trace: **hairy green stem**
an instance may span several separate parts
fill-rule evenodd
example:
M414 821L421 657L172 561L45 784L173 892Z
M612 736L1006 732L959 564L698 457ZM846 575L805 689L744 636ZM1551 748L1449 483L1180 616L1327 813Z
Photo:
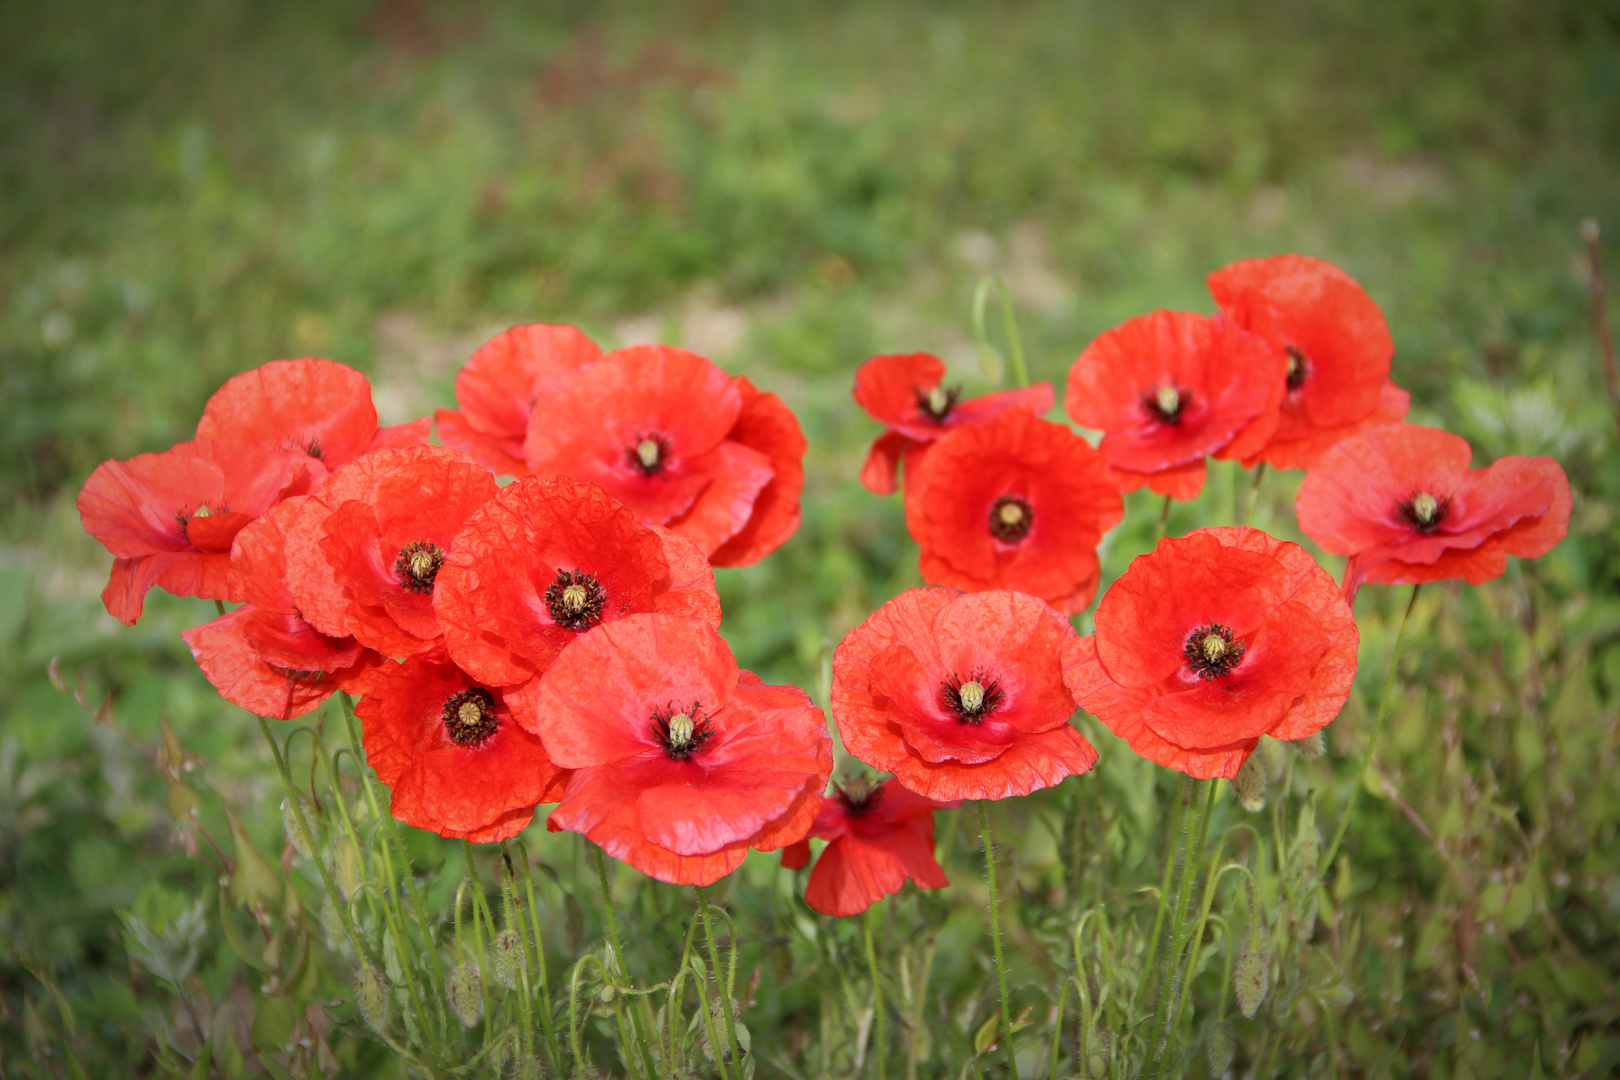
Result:
M1166 831L1166 857L1159 890L1157 910L1142 970L1142 976L1133 992L1131 1002L1133 1009L1148 981L1148 975L1152 971L1168 905L1171 879L1180 845L1179 834L1182 820L1187 811L1188 795L1188 776L1181 774L1177 792Z
M885 1050L886 1042L885 1029L884 1004L871 927L871 917L873 913L870 909L861 915L865 951L872 983L875 1027L876 1074L879 1080L884 1080L886 1073Z
M1260 488L1268 467L1265 462L1260 462L1256 468L1255 475L1250 490L1243 522L1244 527L1249 526L1256 508Z
M1177 892L1175 915L1156 1015L1162 1014L1162 1022L1158 1023L1158 1042L1153 1053L1156 1060L1163 1054L1162 1064L1169 1066L1180 984L1181 955L1188 942L1187 905L1196 888L1216 787L1214 780L1203 780L1205 797L1192 831L1192 842L1182 867L1181 879ZM1196 952L1198 941L1194 940L1192 946Z
M722 977L720 958L712 923L707 886L695 886L713 976L719 995L725 1041L723 1052L717 1052L715 1058L723 1076L728 1075L723 1063L731 1054L734 1048L739 1048L732 1013L731 988ZM735 955L735 933L733 929L733 949Z
M1001 1031L1000 1038L1004 1046L1011 1079L1017 1080L1017 1066L1013 1048L1012 1027L1009 996L999 919L999 905L994 850L990 827L988 802L983 799L976 801L984 850L989 898L989 911L993 949L1000 999Z
M1332 866L1358 802L1368 774L1376 747L1386 724L1393 690L1398 678L1398 666L1409 622L1421 588L1419 584L1414 585L1397 633L1377 714L1372 731L1364 748L1355 783L1333 839L1318 865L1317 882L1325 875L1325 868Z

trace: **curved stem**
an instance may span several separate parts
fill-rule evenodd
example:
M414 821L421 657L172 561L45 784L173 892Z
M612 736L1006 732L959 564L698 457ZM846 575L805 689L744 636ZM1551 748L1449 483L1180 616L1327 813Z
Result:
M1413 586L1410 598L1398 630L1378 711L1372 731L1364 748L1355 783L1333 839L1318 865L1317 882L1321 880L1333 862L1345 835L1367 777L1375 750L1386 723L1393 690L1398 677L1398 666L1409 621L1421 588L1419 584Z
M1187 943L1187 902L1195 888L1216 787L1212 780L1199 781L1205 787L1205 798L1191 831L1190 845L1182 865L1181 879L1177 891L1171 937L1155 1010L1155 1025L1158 1030L1158 1040L1151 1054L1149 1076L1154 1063L1167 1065L1180 980L1180 956Z
M1011 1078L1017 1080L1017 1067L1012 1042L1012 1028L1009 998L999 919L999 906L994 851L990 828L988 803L981 799L977 805L984 850L989 898L989 909L993 950L1000 996L1001 1038L1005 1051Z
M1031 385L1008 290L1000 275L990 274L981 279L975 291L972 317L976 337L981 350L989 351L988 335L985 330L985 308L991 288L997 289L1000 295L1004 328L1008 340L1009 354L1013 367L1014 378L1018 386L1022 388Z
M1168 904L1171 877L1179 845L1178 834L1182 818L1186 812L1188 800L1188 776L1182 773L1166 834L1166 858L1159 891L1158 907L1142 970L1143 975L1133 992L1131 1003L1133 1007L1145 987L1154 963Z
M872 911L870 909L861 915L865 951L872 983L875 1026L876 1073L879 1080L884 1080L886 1074L885 1049L886 1044L885 1031L884 1004L871 927L871 919Z

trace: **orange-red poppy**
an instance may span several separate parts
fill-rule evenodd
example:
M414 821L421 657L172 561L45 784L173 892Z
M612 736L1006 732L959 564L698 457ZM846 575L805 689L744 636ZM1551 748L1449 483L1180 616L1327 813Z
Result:
M1099 571L1096 547L1103 534L1123 517L1123 502L1102 455L1066 426L1038 419L1025 409L1013 408L983 422L955 428L933 444L908 482L905 499L908 530L921 548L919 565L924 581L970 591L1011 588L1044 599L1067 615L1085 609L1095 592Z
M437 410L435 416L436 429L443 444L462 451L497 473L522 477L531 471L522 454L532 407L549 386L569 372L602 358L601 349L577 328L564 325L531 324L512 327L491 339L475 351L454 380L458 410Z
M657 611L701 618L717 628L722 614L710 564L694 543L665 528L643 525L634 513L593 485L576 483L565 477L526 477L506 486L469 516L451 544L433 587L433 605L451 657L464 669L490 686L523 684L548 668L563 648L592 627L636 613ZM523 695L513 691L507 699L521 715Z
M851 754L874 768L891 773L908 789L935 800L994 799L1026 794L1090 769L1097 759L1095 749L1067 723L1077 704L1065 682L1065 669L1079 661L1080 641L1070 623L1042 600L1007 590L964 595L944 588L912 589L891 600L847 636L834 652L831 706L844 744Z
M908 878L919 888L938 889L950 884L934 855L933 811L958 806L958 801L938 802L915 793L892 778L878 786L859 780L839 786L832 796L824 798L810 835L829 841L820 854L806 884L805 901L821 914L843 917L859 914L886 896L899 892ZM783 849L782 862L787 869L801 869L810 862L809 844L807 839Z
M239 530L284 498L307 491L325 472L305 455L186 441L160 453L141 454L127 461L107 460L93 471L76 499L83 527L116 557L102 599L110 615L131 626L141 615L146 593L155 585L177 595L236 601L243 598L231 588L228 574L231 544Z
M1297 254L1239 261L1209 275L1208 284L1224 317L1268 341L1285 356L1285 391L1276 428L1263 438L1257 429L1240 434L1238 447L1246 467L1264 461L1277 468L1307 468L1333 444L1367 425L1401 420L1408 410L1410 397L1388 378L1395 346L1380 308L1350 276L1331 263Z
M1096 338L1071 366L1065 401L1069 416L1080 426L1104 432L1099 448L1123 492L1146 486L1157 493L1184 500L1197 497L1206 476L1205 456L1233 457L1232 444L1241 431L1263 442L1278 423L1278 408L1284 394L1285 356L1265 340L1225 321L1194 314L1161 310L1130 320Z
M237 533L231 550L229 574L232 592L245 601L239 607L207 623L181 632L202 672L223 698L258 715L285 720L310 712L339 688L353 690L358 677L379 658L350 637L335 638L322 634L301 617L286 583L287 528L307 495L283 501Z
M665 525L693 540L711 558L732 566L756 560L783 542L797 524L803 441L796 420L779 401L730 376L709 361L682 349L646 344L616 351L563 377L533 404L523 455L531 472L596 484L637 513L644 523Z
M560 799L569 775L552 763L541 741L514 721L499 688L482 685L448 659L440 649L395 662L383 662L359 680L363 695L354 710L362 725L366 760L390 791L392 815L409 824L447 837L497 843L519 833L532 821L534 806Z
M1051 409L1054 401L1053 387L1045 383L963 399L959 387L945 385L946 367L943 361L929 353L879 355L868 360L856 372L853 397L869 415L888 429L873 442L860 474L863 485L878 495L892 494L897 488L897 476L902 459L909 471L915 468L922 450L950 429L989 418L1009 408L1022 408L1037 416Z
M336 637L351 636L386 656L403 657L435 648L443 634L432 603L436 578L464 521L498 490L492 473L460 453L443 447L421 446L371 452L331 476L316 495L289 520L288 584L302 616L323 633Z
M1551 458L1503 457L1487 468L1469 469L1472 451L1465 439L1441 430L1404 423L1372 427L1348 438L1325 453L1307 473L1295 503L1301 529L1329 552L1350 556L1343 587L1351 602L1362 582L1398 584L1462 578L1475 585L1504 574L1507 555L1536 559L1565 537L1571 508L1571 492L1565 471Z
M273 361L231 378L209 399L197 428L196 440L231 446L303 454L329 473L371 450L426 444L432 422L426 418L380 429L367 377L347 365L316 357Z
M1082 639L1082 661L1066 670L1077 701L1146 758L1196 777L1233 777L1264 734L1291 741L1307 737L1332 721L1346 700L1354 677L1359 634L1347 604L1329 575L1300 546L1249 528L1213 528L1162 540L1154 551L1136 558L1098 604L1095 636Z
M766 685L750 672L740 672L728 648L708 621L664 614L638 614L598 625L572 642L540 678L534 724L554 762L575 771L561 803L551 814L547 827L576 831L649 876L675 884L709 884L740 866L749 848L775 850L804 838L815 818L833 761L824 717L801 689Z

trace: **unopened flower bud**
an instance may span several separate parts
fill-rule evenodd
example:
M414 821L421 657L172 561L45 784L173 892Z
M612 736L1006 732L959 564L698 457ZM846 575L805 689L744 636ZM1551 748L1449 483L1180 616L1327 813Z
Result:
M320 916L324 939L328 948L334 952L343 952L349 948L349 942L337 908L329 894L323 896Z
M1323 756L1326 750L1325 731L1319 730L1292 743L1302 758L1306 760L1316 760Z
M1223 1022L1217 1022L1211 1027L1206 1049L1210 1076L1216 1078L1223 1076L1229 1069L1235 1053L1234 1040L1229 1026Z
M517 931L511 928L503 929L497 936L493 944L494 958L494 974L498 983L508 989L518 989L522 981L522 973L525 963L523 943Z
M379 1034L386 1034L388 1026L389 1002L388 990L381 973L367 959L362 961L355 978L355 999L363 1020L371 1029Z
M463 961L453 969L447 980L447 997L453 1011L463 1024L469 1028L477 1024L482 1017L483 1003L481 980L478 969Z
M611 985L605 984L598 990L597 997L600 1003L604 1005L611 1005L616 999L616 989Z
M1252 813L1260 811L1264 808L1266 795L1264 769L1258 754L1251 753L1231 781L1234 793L1245 810Z
M284 797L281 804L285 834L297 853L307 859L312 857L314 846L308 834L301 825L292 800ZM302 811L306 821L313 818L308 802L300 795L297 799L297 809Z
M1269 988L1269 958L1257 947L1252 947L1246 943L1237 959L1234 972L1234 992L1239 1007L1245 1018L1252 1018L1264 1000Z

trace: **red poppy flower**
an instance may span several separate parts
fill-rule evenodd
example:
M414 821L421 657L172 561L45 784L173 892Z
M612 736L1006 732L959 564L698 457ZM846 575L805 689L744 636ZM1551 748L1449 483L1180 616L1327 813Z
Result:
M89 476L76 501L84 528L116 557L102 600L111 615L130 626L140 617L146 593L156 584L177 595L239 601L228 580L229 552L238 530L285 497L305 491L319 476L318 466L301 455L243 449L229 450L210 444L186 442L161 453L142 454L128 461L105 461Z
M456 537L434 584L433 603L450 655L464 669L487 684L509 686L526 682L548 668L562 649L591 627L643 611L695 616L718 628L722 614L710 564L695 544L670 530L642 525L634 513L591 484L577 484L565 477L527 477L507 486L471 514ZM510 693L511 706L522 715L521 693Z
M856 372L853 397L870 415L889 429L873 442L861 472L861 483L879 496L891 494L897 489L897 474L902 457L906 460L908 473L916 467L915 455L951 428L979 421L1016 406L1039 416L1053 407L1054 393L1049 382L962 400L959 387L945 387L946 366L939 358L927 353L881 355L867 360Z
M924 581L966 590L1013 589L1043 598L1067 615L1085 609L1095 592L1100 568L1095 549L1102 535L1123 517L1123 503L1101 455L1066 426L1041 420L1024 409L1010 409L987 421L957 428L934 443L909 481L905 499L908 530L921 547L920 568Z
M432 422L426 417L396 426L379 429L370 384L363 374L346 365L317 357L273 361L229 379L209 400L198 425L197 440L305 455L329 472L372 450L426 444Z
M1398 423L1371 428L1349 438L1325 453L1307 473L1295 504L1301 529L1329 552L1350 556L1343 588L1352 602L1361 582L1418 583L1460 577L1476 585L1504 574L1507 555L1536 559L1565 537L1571 508L1571 491L1564 470L1551 458L1503 457L1487 468L1469 469L1472 451L1465 439L1438 429Z
M245 601L241 606L211 621L181 633L203 673L223 698L258 715L285 720L310 712L339 688L353 690L358 677L379 658L350 637L332 638L310 626L298 612L286 583L287 528L308 496L285 500L238 532L232 547L229 575L233 593Z
M1285 392L1276 429L1262 440L1257 430L1243 433L1241 447L1245 467L1264 461L1277 468L1307 468L1329 447L1364 426L1401 420L1409 406L1409 395L1388 379L1394 346L1382 313L1365 291L1348 275L1330 263L1296 254L1236 262L1210 275L1207 282L1224 316L1243 328L1263 337L1285 353Z
M722 556L733 564L758 558L786 538L796 523L803 440L790 413L767 394L744 416L744 400L754 394L709 361L677 348L649 345L619 350L564 377L534 404L523 452L530 470L596 484L636 512L644 523L666 525L691 539L713 560L728 541L739 541ZM782 458L791 459L792 468L778 470ZM781 475L774 495L767 489Z
M676 884L708 884L740 866L749 847L772 851L803 838L814 821L832 764L830 742L820 710L796 687L765 686L753 673L740 672L724 642L707 622L679 616L639 613L597 626L567 647L541 678L535 725L555 763L576 770L561 803L551 815L547 827L580 832L615 857L660 880Z
M1359 635L1349 609L1329 575L1299 546L1249 528L1212 528L1161 541L1155 551L1136 558L1098 604L1095 637L1082 639L1082 662L1066 672L1077 701L1146 758L1198 778L1233 777L1264 733L1286 741L1304 738L1331 722L1347 699L1354 676Z
M532 407L548 385L571 371L602 358L601 349L575 327L562 325L531 324L511 327L476 350L454 380L458 410L439 410L434 414L439 438L446 445L462 451L497 473L522 477L531 471L522 454Z
M405 823L446 836L480 842L498 842L520 833L532 820L534 806L560 799L569 775L553 764L540 740L514 721L499 688L482 685L437 650L396 663L385 661L362 679L363 696L354 710L362 723L365 758L391 793L391 813Z
M332 476L321 489L289 522L289 584L299 611L319 631L333 637L353 636L362 644L387 656L401 657L432 649L443 634L433 606L433 591L439 571L464 521L498 490L492 474L458 452L441 447L423 446L370 453Z
M1262 442L1277 424L1277 410L1285 389L1285 356L1266 341L1225 321L1163 310L1130 320L1094 340L1071 366L1065 408L1077 425L1105 432L1099 447L1123 492L1146 486L1157 493L1185 500L1195 498L1205 483L1205 456L1232 457L1230 446L1245 428Z
M937 802L912 792L893 778L875 787L861 780L839 787L833 797L825 797L810 834L828 841L807 881L805 898L810 907L822 914L841 917L859 914L886 896L899 892L908 877L920 888L941 889L950 883L934 854L933 811L958 806L959 802ZM782 863L787 869L801 869L810 862L808 839L783 850Z
M1033 792L1090 769L1097 759L1095 749L1067 723L1077 706L1065 683L1065 669L1078 661L1080 641L1070 623L1044 602L1020 593L1001 591L964 595L946 588L912 589L891 600L847 636L834 653L831 705L846 750L872 767L893 773L902 785L933 800L996 799Z

